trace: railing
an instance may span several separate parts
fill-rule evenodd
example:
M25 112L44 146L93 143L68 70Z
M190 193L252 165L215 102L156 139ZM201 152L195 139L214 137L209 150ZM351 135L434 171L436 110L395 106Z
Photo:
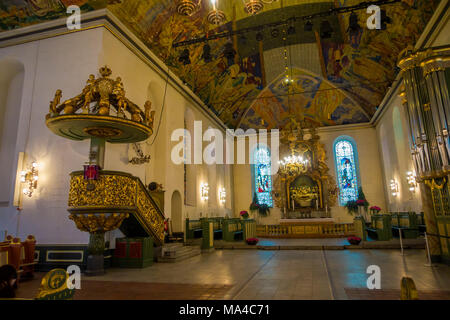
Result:
M327 224L312 224L304 225L300 224L280 225L257 225L257 237L280 238L317 238L344 237L354 235L355 232L353 223L331 223Z

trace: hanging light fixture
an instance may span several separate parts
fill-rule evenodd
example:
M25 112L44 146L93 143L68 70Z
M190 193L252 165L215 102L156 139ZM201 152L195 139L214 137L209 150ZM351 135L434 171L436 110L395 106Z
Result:
M201 0L179 0L177 6L177 10L179 14L186 16L191 16L196 13L200 9L201 5Z
M281 173L286 174L303 173L307 171L308 169L308 163L309 161L300 156L292 155L287 157L286 157L278 162L279 166L279 169Z
M211 0L211 3L213 7L213 9L208 13L207 18L208 22L215 25L219 25L223 23L226 19L225 13L222 11L216 8L216 4L218 0Z
M260 0L243 0L244 2L244 8L245 12L251 15L253 15L257 14L261 11L262 11L264 6L262 1Z

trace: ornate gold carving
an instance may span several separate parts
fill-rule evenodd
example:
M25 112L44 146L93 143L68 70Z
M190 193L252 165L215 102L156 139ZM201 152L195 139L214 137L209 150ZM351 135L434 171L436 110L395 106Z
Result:
M119 227L123 220L130 214L133 214L143 225L147 232L151 233L161 242L163 242L164 236L164 216L159 213L151 198L147 193L143 184L139 182L138 178L123 173L106 171L102 171L98 180L90 181L85 181L82 172L72 173L68 203L71 214L70 218L76 223L78 229L85 231L92 232L108 231L109 228ZM88 189L88 183L93 184L94 189ZM118 213L127 214L126 217ZM104 214L105 213L113 213L112 215Z
M412 47L408 46L400 55L404 57L398 62L398 66L404 71L419 66L423 68L424 76L427 76L429 73L444 70L450 66L450 47L440 48L430 48L414 52Z
M122 131L118 129L114 128L106 127L87 127L89 128L84 128L83 131L90 135L97 137L104 138L113 137L122 134Z
M149 110L147 115L135 104L125 97L125 93L124 86L120 77L118 77L114 80L108 77L113 73L106 65L99 70L101 77L97 79L91 74L86 82L86 84L81 93L74 97L66 100L61 104L62 91L57 89L54 99L50 103L50 112L47 116L47 118L55 117L59 116L63 111L65 115L70 114L79 114L76 112L80 109L82 114L91 114L103 116L110 116L111 105L117 111L117 117L122 118L131 119L132 121L141 123L152 128L154 111Z
M45 275L41 282L40 288L38 293L36 297L37 300L65 300L72 299L76 289L68 289L67 282L69 275L66 270L62 269L53 269Z
M69 207L96 207L111 208L113 209L119 207L133 207L136 200L136 194L135 190L136 186L135 181L129 177L121 175L107 175L101 174L98 180L92 181L85 180L82 174L72 176L69 195ZM88 183L94 184L94 188L92 191L88 191L87 187Z
M329 169L326 163L326 154L324 146L320 141L320 137L317 135L315 126L302 120L298 121L292 118L290 123L287 126L287 130L281 136L281 154L300 157L308 161L305 163L294 163L280 167L278 172L274 179L274 186L272 194L276 206L281 208L292 209L292 199L298 204L308 207L305 202L310 202L314 199L318 199L318 207L321 209L335 205L338 194L338 190L333 177L328 174ZM314 182L315 186L296 186L292 185L299 176L306 176ZM314 207L311 203L310 207Z
M129 217L129 213L119 213L107 214L101 213L99 214L72 214L68 217L75 222L77 228L82 231L92 233L101 232L105 232L113 230L118 229L124 220Z

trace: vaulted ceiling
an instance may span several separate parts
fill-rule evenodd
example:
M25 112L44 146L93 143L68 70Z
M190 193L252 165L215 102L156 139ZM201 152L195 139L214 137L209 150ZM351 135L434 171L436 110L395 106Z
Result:
M210 25L206 17L211 8L209 0L203 0L201 9L191 17L183 16L176 12L177 0L127 0L117 1L95 0L2 0L0 4L0 29L4 31L65 16L66 7L73 4L79 5L84 12L107 7L124 23L189 86L226 125L232 128L282 128L289 124L292 117L322 126L368 122L373 115L396 75L396 64L399 53L409 44L415 43L438 4L439 0L405 0L383 7L391 21L385 30L370 30L366 28L366 21L369 15L363 10L356 11L362 29L351 37L348 33L350 13L338 14L314 19L312 31L304 31L304 21L299 19L287 25L277 27L278 33L267 27L262 31L263 41L256 41L256 31L240 36L210 41L212 61L205 63L202 57L203 43L173 49L173 43L202 36L207 32L221 32L246 28L326 11L334 7L350 6L363 2L359 0L276 0L270 4L265 4L262 13L252 16L245 12L242 0L218 0L218 8L226 13L227 21L221 26ZM319 25L324 20L328 20L333 30L331 37L326 39L320 37ZM226 42L231 42L237 53L235 59L229 59L223 53ZM180 52L189 48L191 63L186 65L179 61ZM295 33L287 33L287 27L294 27Z

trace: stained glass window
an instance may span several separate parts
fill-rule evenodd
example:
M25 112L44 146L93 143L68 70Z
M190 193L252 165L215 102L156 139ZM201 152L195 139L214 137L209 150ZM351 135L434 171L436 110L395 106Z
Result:
M269 206L269 207L273 207L272 193L271 170L271 161L270 154L267 148L264 147L260 147L255 150L254 155L254 163L255 190L258 200L259 204L265 204Z
M350 141L346 140L341 140L335 144L335 155L337 171L338 181L340 192L339 200L341 205L345 205L348 201L353 200L357 200L358 190L358 184L357 171L355 160L355 154L354 150L353 145Z

